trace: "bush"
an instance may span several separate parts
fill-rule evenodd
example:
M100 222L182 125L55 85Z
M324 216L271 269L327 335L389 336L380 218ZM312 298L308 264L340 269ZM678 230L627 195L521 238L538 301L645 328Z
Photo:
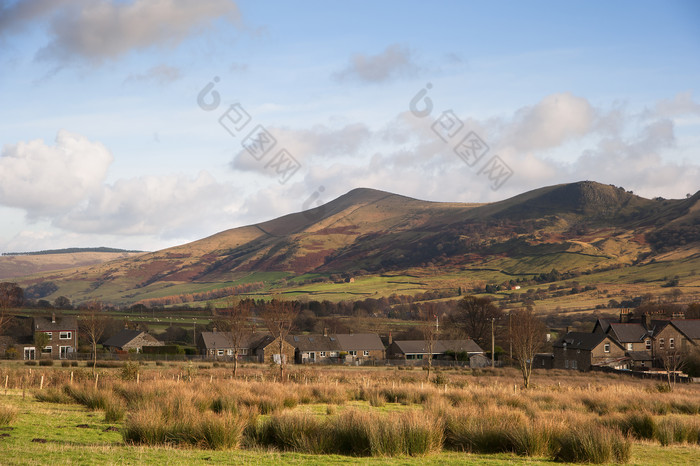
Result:
M120 372L120 378L125 381L135 381L139 373L140 368L138 362L126 362L122 368Z
M39 366L52 366L54 365L54 361L51 359L41 359L39 362Z
M70 367L70 362L68 361L62 361L61 363L61 367Z
M30 366L36 366L38 364L36 360L28 360L24 362L25 365Z
M617 430L598 425L581 426L558 435L555 442L556 446L554 457L556 461L580 463L584 462L593 463L625 463L629 461L631 454L631 441Z

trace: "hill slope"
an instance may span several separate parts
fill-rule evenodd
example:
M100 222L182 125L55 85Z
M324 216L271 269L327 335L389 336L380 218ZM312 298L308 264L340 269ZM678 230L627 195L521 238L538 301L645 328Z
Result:
M126 303L169 294L203 291L238 283L265 282L311 274L400 271L417 267L439 269L436 273L490 266L508 274L538 274L552 269L590 271L647 261L668 250L657 236L675 238L685 257L697 255L699 234L693 238L694 229L700 224L700 193L688 199L678 200L644 199L617 187L586 181L542 188L499 202L487 204L441 203L423 201L372 189L356 189L320 207L254 225L228 230L192 243L73 271L28 277L22 282L29 285L51 280L58 286L55 296L63 294L77 300L92 299Z

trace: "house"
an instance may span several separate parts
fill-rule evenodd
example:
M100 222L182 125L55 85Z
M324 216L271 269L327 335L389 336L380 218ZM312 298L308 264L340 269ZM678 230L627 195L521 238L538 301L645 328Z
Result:
M287 337L287 341L295 348L295 361L300 364L309 363L338 362L341 354L341 348L338 339L334 336L314 334L312 335L291 335Z
M35 359L39 357L66 359L72 353L76 351L78 340L78 325L76 316L57 316L54 312L50 318L46 317L34 317L32 327L34 334L43 333L48 337L46 345L42 348L38 348L32 343L22 345L23 351L24 359Z
M536 353L533 364L533 369L552 369L554 366L554 357L553 353Z
M138 330L124 329L103 342L103 347L111 351L122 352L134 351L140 353L144 346L164 346L163 342L156 339L156 338L144 331Z
M393 341L386 350L387 359L419 360L425 359L430 354L428 341L424 340L404 340L402 341ZM470 340L436 340L433 342L432 355L433 359L446 359L446 353L452 353L456 359L460 353L465 354L469 357L476 354L482 354L485 352L474 341Z
M385 348L380 338L377 334L367 333L337 334L330 336L336 338L342 353L347 353L346 360L356 361L377 360L385 358Z
M652 352L652 356L656 357L665 352L672 351L687 352L693 347L700 345L700 320L693 319L687 320L668 320L659 325L654 336L654 340Z
M569 332L553 343L553 369L568 369L586 371L595 365L612 365L617 368L623 368L626 357L624 347L609 335L601 332L586 333L582 332Z
M252 332L242 336L240 343L239 341L238 355L239 359L258 362L279 362L280 358L274 356L279 354L279 339L274 338L269 333L261 332ZM203 332L198 336L197 343L200 354L210 357L229 359L233 357L234 353L233 340L228 332L215 332ZM286 362L294 360L294 348L285 341L283 344L283 357Z

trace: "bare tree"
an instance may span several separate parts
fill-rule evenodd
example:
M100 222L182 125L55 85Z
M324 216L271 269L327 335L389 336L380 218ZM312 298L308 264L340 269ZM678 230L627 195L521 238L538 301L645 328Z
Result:
M93 367L92 371L94 375L96 367L96 347L98 342L102 336L107 326L108 320L105 316L101 314L102 309L102 305L100 302L94 301L87 304L87 314L81 317L80 326L81 330L92 346L93 360Z
M284 382L284 367L286 363L286 359L284 355L284 343L293 328L293 323L299 311L298 307L293 302L281 300L277 298L273 298L270 302L265 305L261 315L266 326L273 338L278 339L279 344L280 372L280 381Z
M670 348L658 350L656 354L666 372L667 378L667 383L669 391L673 391L677 380L677 373L683 370L686 364L687 358L687 352L682 351L680 348L674 347L675 348Z
M238 360L239 355L246 336L249 332L248 320L250 315L250 302L246 301L241 301L235 298L228 298L226 309L222 311L224 314L222 318L215 322L221 331L225 332L226 337L233 348L233 377L235 378L237 374Z
M12 318L10 311L23 305L24 299L23 290L15 283L4 282L0 284L0 335L2 335L5 329L9 324Z
M492 319L499 320L503 312L488 298L482 298L469 295L461 299L458 303L458 307L450 316L450 321L456 328L460 330L469 338L475 341L479 346L483 348L488 344L491 333L491 327Z
M514 357L518 364L522 374L525 388L529 388L531 374L535 355L541 350L545 343L546 327L539 318L537 318L531 308L513 311L511 315L511 325L514 330L512 333L512 340Z
M431 303L427 303L422 307L421 314L421 322L420 326L427 349L428 353L428 363L427 378L429 379L431 375L433 355L438 334L439 329L437 311L436 306Z

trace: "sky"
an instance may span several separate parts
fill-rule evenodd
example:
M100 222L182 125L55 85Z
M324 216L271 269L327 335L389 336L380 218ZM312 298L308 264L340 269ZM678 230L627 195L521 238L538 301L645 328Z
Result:
M544 186L586 180L619 186L645 197L681 198L700 190L700 1L381 1L73 0L0 1L0 252L19 252L71 247L109 247L156 251L227 230L315 207L361 186L432 201L493 202Z

